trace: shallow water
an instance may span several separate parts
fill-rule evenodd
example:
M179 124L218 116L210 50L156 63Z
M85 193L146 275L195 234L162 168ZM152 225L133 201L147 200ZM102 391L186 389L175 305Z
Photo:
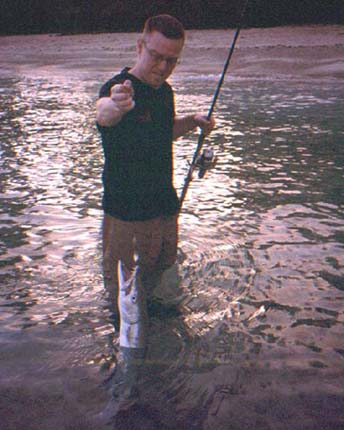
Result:
M344 346L343 341L344 257L343 132L344 90L341 81L327 79L306 81L227 79L216 108L217 128L205 143L214 146L219 159L216 168L203 179L193 181L185 201L180 223L179 271L184 295L182 317L165 321L153 320L151 324L147 370L144 383L146 406L117 422L111 419L108 427L98 414L112 403L110 393L102 383L116 361L117 339L102 284L100 238L102 153L94 121L94 104L100 84L109 77L93 73L68 76L48 74L38 77L0 78L1 119L0 142L0 289L1 393L0 408L4 429L71 428L227 429L340 429L343 424L343 394ZM218 76L178 73L172 78L179 114L199 109L207 112ZM175 148L175 184L181 188L197 139L196 133L177 141Z

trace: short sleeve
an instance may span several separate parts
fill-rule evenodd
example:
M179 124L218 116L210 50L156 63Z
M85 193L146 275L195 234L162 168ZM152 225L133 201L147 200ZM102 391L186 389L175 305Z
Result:
M112 78L104 84L101 88L99 92L99 98L104 97L109 97L111 93L111 88L119 81L115 78Z

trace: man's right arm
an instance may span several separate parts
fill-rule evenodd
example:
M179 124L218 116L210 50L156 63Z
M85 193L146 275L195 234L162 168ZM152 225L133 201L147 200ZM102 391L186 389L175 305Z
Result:
M102 97L97 101L96 110L96 116L97 122L100 126L107 127L112 127L116 125L122 118L125 114L134 108L135 104L133 99L134 91L130 80L126 80L123 84L116 84L111 88L109 97Z

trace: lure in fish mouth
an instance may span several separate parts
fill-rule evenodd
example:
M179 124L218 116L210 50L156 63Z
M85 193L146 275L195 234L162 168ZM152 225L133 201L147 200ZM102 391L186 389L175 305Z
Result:
M140 268L137 264L133 270L133 271L128 270L121 260L118 263L118 281L119 287L118 302L118 306L120 314L120 346L128 348L145 348L146 344L146 337L147 323L148 319L147 314L146 296L140 274Z

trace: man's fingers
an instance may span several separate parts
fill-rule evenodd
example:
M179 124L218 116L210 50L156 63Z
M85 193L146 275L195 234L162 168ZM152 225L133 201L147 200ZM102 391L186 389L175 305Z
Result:
M212 127L214 126L215 122L213 118L211 117L208 121L207 117L203 117L201 120L203 126Z
M131 95L130 89L125 86L122 84L115 84L111 89L111 93L114 94L124 94Z
M132 97L134 94L134 92L131 81L130 80L126 80L123 84L116 84L111 88L111 92L114 93L118 94L119 93L124 93L129 95Z
M112 98L118 100L116 101L128 100L128 99L132 100L132 99L131 95L126 92L115 92L112 94Z
M116 84L111 88L111 92L120 93L126 93L131 95L132 97L134 93L134 92L131 81L129 80L127 80L123 82L125 83L120 84Z
M127 91L133 95L133 94L134 90L133 92L132 82L130 80L126 80L123 84L123 85Z
M117 106L122 110L124 111L128 111L132 109L135 105L135 102L130 98L125 100L117 102Z
M213 128L215 125L215 121L213 117L212 116L209 120L206 116L202 115L196 115L196 121L198 122L198 126L201 127Z
M207 118L207 116L199 114L196 114L195 117L198 127L200 127L202 130L203 135L207 135L211 132L215 125L215 121L212 115L210 119Z
M131 110L135 105L133 98L134 92L131 81L127 80L122 84L118 84L114 85L111 89L111 97L112 101L116 104L118 108L124 112Z

